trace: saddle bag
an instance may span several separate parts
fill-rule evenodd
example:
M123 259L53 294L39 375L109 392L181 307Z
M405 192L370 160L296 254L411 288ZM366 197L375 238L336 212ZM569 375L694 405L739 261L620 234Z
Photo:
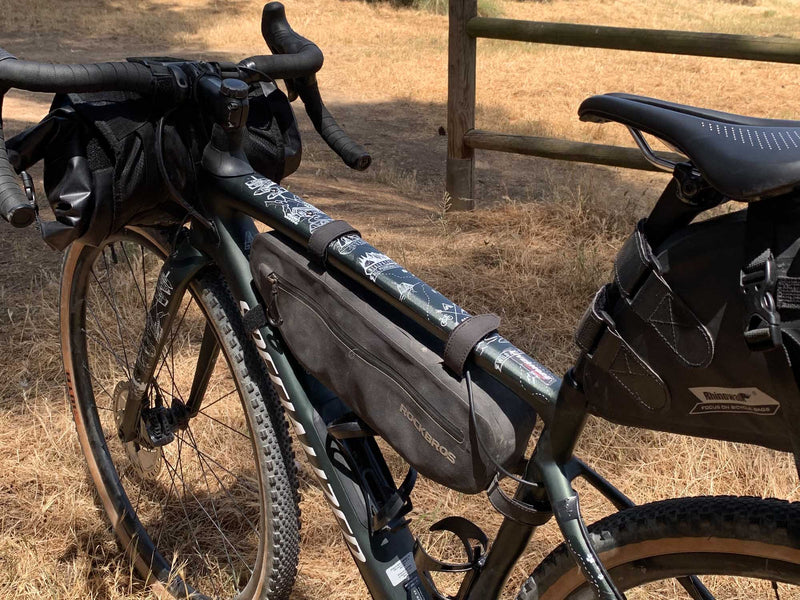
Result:
M748 209L685 226L651 248L645 219L621 248L614 265L614 280L598 292L579 325L575 340L582 351L574 372L584 391L591 412L616 423L682 434L754 444L785 451L793 450L795 421L792 417L800 404L800 396L791 366L800 328L800 262L797 258L800 241L800 201L784 197L752 203Z
M535 423L535 415L530 406L489 375L474 367L470 370L479 443L471 423L466 384L446 370L441 359L445 344L383 301L335 270L318 268L301 249L275 232L258 235L252 245L250 264L257 288L267 303L267 314L279 330L292 355L311 375L336 394L359 417L401 455L416 471L445 486L466 493L477 493L488 487L497 471L497 463L508 469L515 468L525 449Z

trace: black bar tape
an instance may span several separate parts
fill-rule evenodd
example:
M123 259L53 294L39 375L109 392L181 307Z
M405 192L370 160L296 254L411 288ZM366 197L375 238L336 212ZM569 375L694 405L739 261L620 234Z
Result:
M339 126L324 106L313 74L321 68L324 60L323 54L314 43L295 32L287 21L284 6L279 2L270 2L264 6L262 14L262 35L273 54L272 56L255 56L244 60L240 64L260 71L274 78L292 79L291 85L296 89L305 106L306 111L316 130L325 141L343 160L351 168L362 171L371 165L371 156L362 146L352 140Z
M444 351L444 364L453 372L460 376L463 374L466 361L469 355L478 343L487 335L497 330L500 324L500 319L497 315L489 313L470 317L460 323L449 335Z
M15 227L25 227L31 224L35 218L35 212L26 195L18 185L16 175L9 161L5 143L2 125L2 111L3 95L0 93L0 215Z
M313 42L295 32L291 27L288 22L283 4L277 1L267 3L264 7L262 13L261 31L264 39L273 54L296 55L300 53L307 47L312 46L320 51Z
M322 53L315 45L313 49L309 49L297 55L262 55L250 57L240 62L241 66L259 71L274 79L292 79L311 75L317 72L322 66Z
M114 90L135 92L148 95L154 91L153 79L151 70L143 64L126 62L83 64L62 64L42 63L19 60L5 60L0 63L0 88L16 88L32 91L56 93L91 92Z
M362 171L369 167L371 163L371 157L364 147L351 139L341 128L323 104L316 81L296 81L297 91L304 104L306 111L316 130L324 140L342 159L349 168Z
M346 235L351 234L360 235L358 231L345 221L341 220L333 220L315 229L311 234L308 243L308 253L310 258L320 265L325 265L328 248L334 241Z

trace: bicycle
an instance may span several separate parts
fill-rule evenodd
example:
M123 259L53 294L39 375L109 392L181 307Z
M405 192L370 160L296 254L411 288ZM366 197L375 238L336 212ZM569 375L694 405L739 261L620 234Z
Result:
M287 417L341 528L343 537L372 597L401 600L443 598L431 576L436 571L465 573L456 598L497 598L537 527L555 517L565 538L523 585L517 600L572 598L622 599L622 592L666 579L693 598L714 599L699 575L729 575L767 580L800 586L800 508L781 500L721 497L682 498L638 506L572 453L589 409L573 370L560 379L497 333L496 319L476 319L363 240L356 232L253 170L241 149L251 88L278 78L302 99L318 131L350 166L366 169L370 157L344 134L324 107L313 75L323 64L320 49L290 29L280 3L266 5L261 30L274 55L250 57L235 65L162 58L77 66L25 63L0 50L0 88L55 92L125 91L156 98L168 108L189 107L213 121L202 157L197 198L189 202L174 188L169 192L182 211L176 223L124 225L108 237L73 240L64 257L60 305L62 350L68 395L88 468L118 538L144 580L178 597L286 598L293 587L299 550L297 480ZM452 344L448 368L461 375L469 407L464 409L480 460L488 438L480 440L476 394L494 379L522 399L546 423L530 459L507 469L491 458L476 467L474 489L491 480L489 500L506 517L490 547L486 534L462 517L450 517L433 526L461 538L468 561L451 565L430 557L412 535L407 518L416 472L413 467L398 487L388 470L371 426L307 371L283 333L287 305L274 302L280 287L252 256L270 245L288 256L310 247L311 258L298 271L311 277L331 272L344 288L355 285L365 305L401 315L404 328ZM722 174L710 186L695 169L669 164L676 177L663 197L682 209L669 217L682 222L721 201ZM24 193L18 188L0 128L0 213L16 227L30 226L38 214L31 180L23 171ZM586 528L571 481L581 476L621 511ZM413 426L412 437L423 453L436 451L446 467L460 460L448 438L438 439L407 406L398 413ZM618 106L603 96L583 104L582 114L652 130L658 125L631 121L631 97ZM596 356L600 331L613 330L614 321L599 306L580 328L588 357ZM512 498L497 484L503 474L520 482ZM645 156L665 167L636 132ZM270 226L274 234L260 236L254 220ZM651 107L680 113L682 109L651 102Z

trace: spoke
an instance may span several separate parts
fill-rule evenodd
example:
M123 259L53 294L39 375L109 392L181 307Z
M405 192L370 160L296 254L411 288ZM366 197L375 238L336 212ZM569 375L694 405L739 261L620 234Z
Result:
M145 309L147 308L146 297L142 291L140 287L131 262L123 241L120 245L123 254L124 254L128 267L140 298L142 300L142 304Z
M247 562L233 545L218 525L208 513L200 501L191 490L186 488L185 483L182 477L176 473L176 474L181 481L185 492L188 492L195 500L199 507L208 518L220 534L225 542L227 542L236 555L247 568L252 575L253 571L249 566Z
M197 448L196 443L190 431L190 435L195 443L193 444L189 443L190 446L193 447L198 456L199 464L204 481L206 485L208 496L211 503L212 510L215 516L219 520L221 520L215 504L212 493L210 488L206 471L203 465L203 460ZM223 543L223 549L226 555L226 559L230 568L232 574L235 574L235 570L228 551ZM219 482L219 478L214 475L218 482ZM221 481L219 486L222 486Z
M168 468L167 470L171 480L171 485L168 490L167 494L162 503L160 503L159 510L161 517L161 522L160 524L156 542L156 550L160 545L160 544L165 522L164 512L171 497L173 490L176 490L176 486L174 478ZM162 450L162 458L166 463L168 462Z
M201 409L199 413L212 420L235 433L249 440L250 438L249 436L236 429L217 419L213 417L206 413Z
M185 504L181 498L178 498L194 541L198 556L202 556L202 551L189 515ZM178 474L177 469L173 466L171 464L165 455L162 455L169 472L170 470L172 475L177 476L181 483L185 496L187 489L182 475ZM181 465L181 472L182 470L182 462L181 457L182 445L179 440L177 452L176 463Z
M200 451L196 440L190 427L187 430L191 440L185 440L186 444L193 448L200 458L201 460L201 469L202 467L202 462L204 459L211 473L217 481L221 488L232 502L237 511L241 514L256 535L258 535L258 529L252 522L247 515L239 506L235 498L214 471L204 453ZM228 470L225 470L237 479L239 476L234 474Z
M190 294L189 300L177 324L172 330L169 345L169 351L166 350L166 346L162 352L161 363L157 372L153 378L153 382L156 382L162 371L165 366L171 379L173 391L178 391L178 395L180 398L180 392L176 388L174 378L174 369L171 371L167 361L168 351L174 358L173 349L174 341L178 331L182 325L193 300L193 298ZM170 394L174 397L176 395Z
M219 398L208 404L205 404L204 407L206 410L215 404L223 400L228 397L237 392L237 390L235 389L225 394Z
M110 394L102 383L91 371L88 366L89 365L84 365L84 368L90 376L90 378L94 380L100 387L102 392L103 392L111 399L112 403L114 399L112 394ZM103 407L98 407L95 400L95 405L98 409ZM106 410L111 410L110 408Z
M115 316L116 317L118 334L121 342L126 364L128 365L128 372L130 372L130 364L125 347L125 342L122 330L122 324L120 318L120 314L119 307L116 300L116 295L114 290L113 279L104 248L102 252L103 262L105 266L108 277L109 290L111 295L111 301L113 305Z
M113 345L106 334L105 330L90 303L86 302L86 306L88 311L96 324L98 330L106 342L105 348L114 355L124 372L125 372L128 377L130 373L130 368L126 358L124 361L112 348ZM88 329L84 328L84 332L88 333ZM124 350L124 342L123 345L123 352Z
M681 585L694 600L715 600L714 596L699 579L696 575L690 575L692 576L678 578L677 580Z
M168 353L169 353L171 368L169 371L171 378L173 396L176 389L175 379L174 375L176 371L175 369L174 342L180 327L191 303L191 297L178 325L173 331L170 340Z
M126 365L122 358L111 348L105 344L102 340L91 332L83 328L83 332L90 338L97 343L113 356L116 361L125 374L126 378L130 378L130 375Z
M198 448L196 445L194 448L207 462L212 462L225 472L238 479L239 475L231 471L212 457ZM184 442L188 445L193 445L189 441L183 438Z
M144 247L142 244L140 247L141 253L142 275L142 280L144 297L146 298L148 297L147 290L147 283L145 263L145 258ZM144 310L147 311L147 306L146 301L144 305Z

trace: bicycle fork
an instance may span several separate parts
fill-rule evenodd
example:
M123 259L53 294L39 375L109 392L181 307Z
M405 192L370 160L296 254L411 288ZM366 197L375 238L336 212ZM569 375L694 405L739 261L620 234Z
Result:
M180 229L174 249L162 265L146 319L143 335L140 341L134 366L128 386L128 391L123 414L119 422L119 436L124 444L138 439L152 446L160 446L171 441L171 421L182 421L197 413L204 389L219 350L213 333L207 325L205 330L191 395L186 406L174 406L152 415L152 427L142 424L143 411L148 404L147 396L153 386L153 379L170 335L171 327L190 280L209 262L209 258L190 243L188 230Z

